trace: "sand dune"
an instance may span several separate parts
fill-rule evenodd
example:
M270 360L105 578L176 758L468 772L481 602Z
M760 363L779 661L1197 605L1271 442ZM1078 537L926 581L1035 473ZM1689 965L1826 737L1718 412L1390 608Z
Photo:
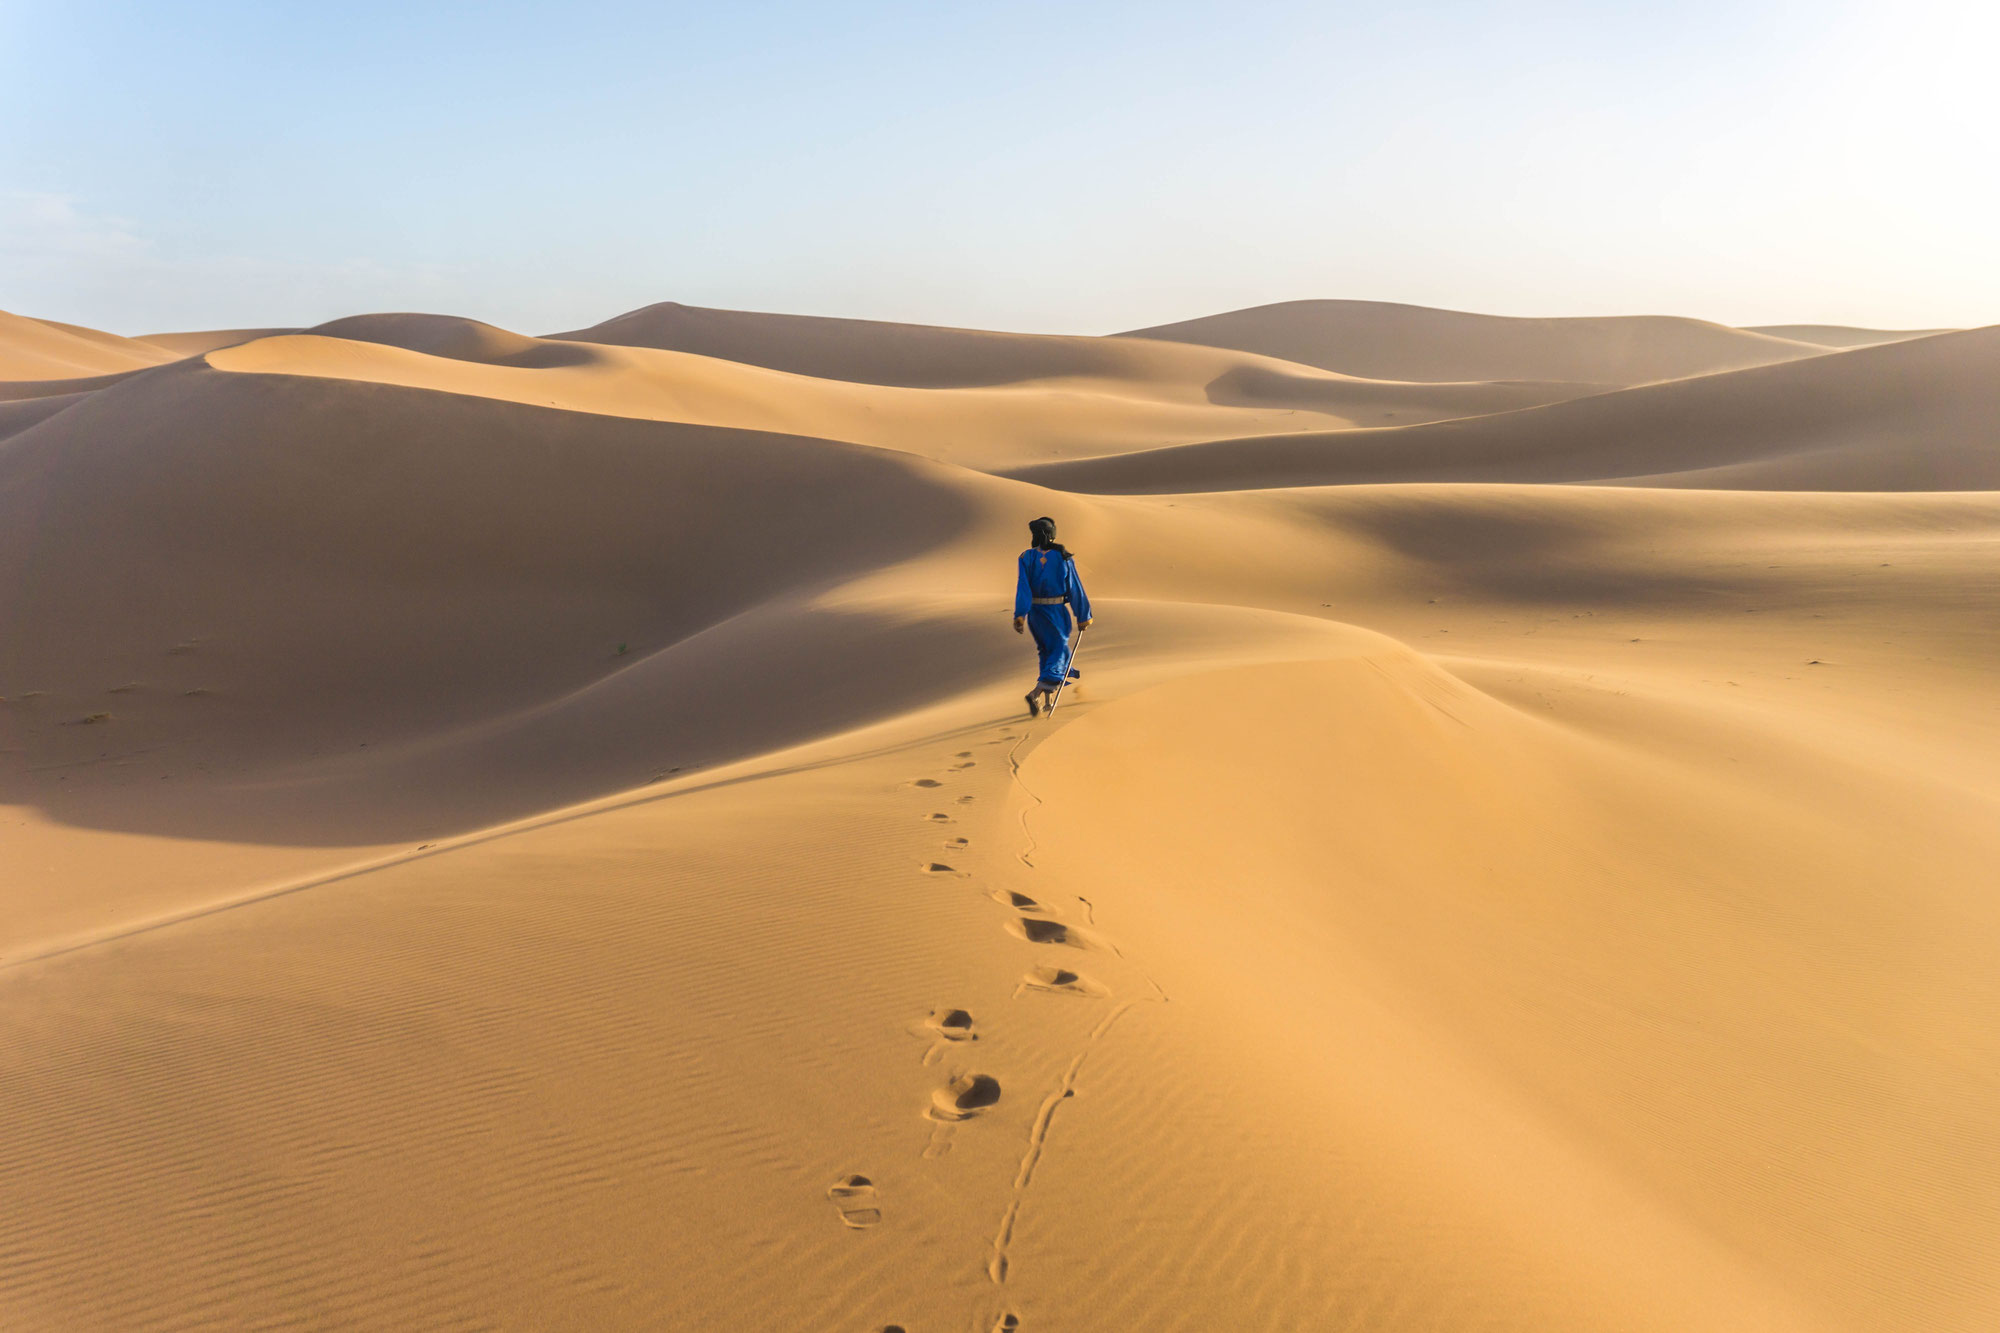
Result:
M699 352L535 339L472 321L423 314L381 314L338 321L297 336L269 338L210 354L210 365L234 371L298 374L396 384L595 413L801 434L886 447L985 470L1241 433L1295 432L1303 423L1331 430L1384 422L1425 422L1558 400L1582 390L1567 384L1416 384L1360 380L1237 354L1167 347L1127 347L1093 365L1068 346L1105 341L968 334L957 371L979 385L946 392L846 378L823 379ZM1078 373L1036 378L1036 356L1047 370L1059 356ZM1022 345L1055 344L1024 359Z
M1957 331L1948 329L1902 330L1885 330L1833 325L1796 324L1792 325L1748 326L1743 331L1836 349L1870 346Z
M144 748L164 738L199 739L208 769L293 762L355 738L402 750L480 719L512 718L776 598L797 599L955 535L967 524L967 502L930 465L897 453L794 438L541 410L387 386L288 376L226 374L192 362L139 383L116 386L9 441L13 503L40 516L28 541L44 574L16 591L16 623L57 629L9 645L10 694L43 690L33 709L53 764L93 752L101 734L61 725L87 713L104 690L131 683L114 708L122 742ZM305 819L302 834L342 835L277 791L273 809L229 834L245 838L266 819ZM420 831L437 831L422 792L376 793ZM874 522L864 524L828 495L868 495ZM164 829L200 819L157 792ZM129 578L143 561L179 595ZM601 724L614 733L633 724L613 711ZM449 807L474 793L431 791ZM656 702L676 694L669 681L653 682Z
M0 311L0 380L37 380L81 378L157 364L174 358L174 353L149 343L72 325L30 318Z
M1421 426L1217 441L1016 469L1011 475L1062 489L1143 492L1397 481L1617 481L1686 486L1813 490L1943 490L2000 488L2000 327L1860 349L1805 361L1640 387L1514 412Z
M2000 860L2000 481L1993 328L1832 352L1688 321L1508 321L1335 302L1250 323L1302 339L1290 358L1148 338L1048 338L655 306L552 340L441 315L363 315L305 330L186 335L187 360L78 368L0 392L0 809L5 811L0 1003L0 1324L30 1328L244 1326L673 1328L1987 1330L1999 1319L1995 860ZM1030 724L1007 581L1026 517L1055 513L1099 605L1062 712ZM1379 379L1303 363L1372 329Z
M1170 378L1179 381L1205 380L1241 363L1211 350L1141 348L1093 337L1057 337L830 318L718 310L666 302L644 307L584 329L548 335L559 340L690 352L818 378L925 389L981 387L1024 380L1094 377Z
M137 339L165 349L179 357L199 355L259 338L297 332L289 328L256 328L252 329L226 329L148 334Z
M1823 345L1687 319L1656 317L1521 319L1363 301L1299 301L1259 307L1132 331L1120 337L1171 341L1240 350L1363 377L1419 381L1503 380L1570 381L1594 384L1639 384L1800 359L1824 352Z
M1149 347L1134 340L999 333L876 322L721 311L662 302L589 328L550 336L566 340L686 351L820 378L925 389L964 388L1049 380L1110 380L1183 390L1199 385L1220 402L1254 399L1270 405L1386 408L1429 419L1555 400L1610 386L1559 376L1381 374L1325 365L1333 374L1312 374L1310 360L1246 347L1233 356L1228 345L1202 346L1197 338L1173 339ZM1523 378L1542 382L1515 384L1435 383Z

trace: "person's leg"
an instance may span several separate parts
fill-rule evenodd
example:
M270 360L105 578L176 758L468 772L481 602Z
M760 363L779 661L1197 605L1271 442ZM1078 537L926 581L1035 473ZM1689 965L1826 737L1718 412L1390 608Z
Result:
M1047 613L1050 648L1041 664L1041 682L1045 690L1051 693L1063 682L1069 678L1073 641L1073 622L1066 604L1037 608Z
M1067 646L1066 625L1059 623L1058 616L1067 619L1062 607L1034 606L1028 618L1028 625L1037 647L1038 667L1037 691L1045 694L1051 691L1063 680L1066 667Z

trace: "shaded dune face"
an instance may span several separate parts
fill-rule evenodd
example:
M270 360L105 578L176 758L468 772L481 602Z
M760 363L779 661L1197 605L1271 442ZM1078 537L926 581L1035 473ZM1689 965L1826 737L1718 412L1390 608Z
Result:
M256 768L373 745L388 748L518 715L631 669L773 598L796 598L938 544L966 524L966 505L915 459L819 441L565 413L347 381L219 373L194 364L92 397L10 439L3 460L10 634L0 653L0 694L41 694L41 723L24 740L32 763L57 762L86 741L63 722L99 710L86 697L136 681L116 711L125 746L200 738L211 766ZM585 734L667 724L652 710L571 722ZM826 650L830 614L790 622L804 636L793 651ZM696 666L691 698L713 695L711 667ZM781 626L748 624L740 632L783 638Z
M1999 331L1732 330L1691 320L1509 320L1350 302L1298 302L1107 339L1052 337L654 306L549 340L441 314L364 314L301 332L226 329L130 341L28 320L31 377L0 380L0 1283L0 1325L948 1329L1442 1329L1982 1333L2000 1325L1995 862L2000 862ZM1014 561L1037 514L1056 515L1096 609L1059 711L1027 718L1034 652L1011 628Z

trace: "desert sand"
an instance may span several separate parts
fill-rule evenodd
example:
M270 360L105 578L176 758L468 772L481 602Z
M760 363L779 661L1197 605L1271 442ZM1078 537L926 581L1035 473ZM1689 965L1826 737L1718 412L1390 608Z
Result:
M121 336L8 314L0 326L0 1327L30 1329L248 1327L925 1330L1992 1330L2000 1310L2000 328L1917 332L1637 319L1516 319L1332 300L1263 307L1109 337L1036 336L657 305L544 338L441 315L368 314L316 327ZM1075 552L1098 613L1059 713L1025 716L1033 656L1009 626L1014 557L1045 512Z

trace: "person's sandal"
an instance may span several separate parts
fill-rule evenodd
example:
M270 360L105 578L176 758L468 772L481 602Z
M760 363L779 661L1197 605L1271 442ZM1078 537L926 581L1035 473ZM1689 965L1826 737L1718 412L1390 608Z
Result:
M1038 691L1030 691L1025 698L1031 717L1038 717L1041 712L1041 707L1038 701Z

